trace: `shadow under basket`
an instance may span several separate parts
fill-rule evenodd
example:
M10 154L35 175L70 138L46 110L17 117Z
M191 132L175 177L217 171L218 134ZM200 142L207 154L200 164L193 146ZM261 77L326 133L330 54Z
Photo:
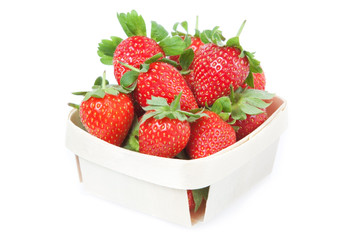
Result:
M241 140L217 153L207 157L193 160L172 159L153 156L131 151L108 143L93 136L84 130L80 120L78 110L72 110L67 121L66 140L66 147L75 154L80 179L86 191L116 203L177 224L188 226L200 221L207 221L215 216L233 200L262 178L271 172L277 149L280 136L287 127L287 105L285 100L277 96L272 99L273 103L267 108L268 119L253 132ZM189 211L187 190L204 188L209 186L209 192L207 201L201 205L200 209L194 214Z

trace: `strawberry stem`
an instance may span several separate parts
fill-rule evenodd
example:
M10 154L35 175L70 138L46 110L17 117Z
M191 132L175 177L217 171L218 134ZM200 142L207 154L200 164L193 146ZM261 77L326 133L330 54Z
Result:
M117 62L124 66L128 68L133 71L138 72L136 73L140 73L140 70L124 62L119 61Z
M239 37L245 25L246 21L247 20L244 20L239 30L238 31L237 35L235 36Z

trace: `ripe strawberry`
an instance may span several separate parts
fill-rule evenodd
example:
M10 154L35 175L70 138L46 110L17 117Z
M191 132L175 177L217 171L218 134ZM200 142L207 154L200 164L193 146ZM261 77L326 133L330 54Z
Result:
M209 111L203 111L210 117L203 117L197 120L191 124L191 134L189 142L186 148L186 152L187 152L191 159L202 158L208 156L217 152L231 145L236 142L236 135L234 129L227 123L220 118L216 113Z
M245 87L261 90L265 90L266 83L266 79L264 73L264 72L260 73L253 73L253 81L254 87L247 86L249 85L245 83L240 87L245 88L247 88Z
M264 100L269 100L273 98L275 94L271 94L263 90L251 89L246 88L244 90L240 87L235 92L231 88L231 92L229 97L222 97L215 101L210 110L218 114L223 120L228 122L229 124L233 126L236 132L236 137L237 141L241 139L250 133L263 123L267 119L266 108L272 103L263 101Z
M128 95L122 93L120 89L115 86L106 85L105 81L105 72L103 78L98 78L93 88L94 90L90 92L76 92L75 95L85 95L84 99L79 107L80 118L86 130L91 134L105 141L115 145L120 146L125 138L132 124L134 113L133 105L131 100Z
M187 143L190 136L190 124L186 121L181 121L177 119L173 119L167 118L160 119L150 118L140 125L139 134L139 152L157 156L172 158L182 151L185 147Z
M236 137L237 141L240 140L252 132L257 128L264 122L265 122L268 117L267 118L267 114L265 110L263 110L264 112L257 115L247 115L245 120L236 120L234 124L231 126L235 126L237 128L236 131ZM229 121L233 121L233 120L230 116Z
M148 110L143 116L140 121L139 132L139 152L162 157L172 158L181 152L186 146L190 136L190 125L188 121L188 116L198 118L203 115L189 113L180 110L180 106L181 92L169 106L165 98L153 97L148 102L149 106L143 109Z
M195 89L194 94L198 102L199 106L211 105L220 97L229 95L231 86L236 89L246 82L251 86L253 86L253 77L252 73L257 72L261 72L261 68L259 66L260 62L254 58L253 53L244 51L239 42L239 36L245 23L244 21L237 35L226 42L226 46L223 42L224 38L216 26L213 30L205 30L201 35L201 39L205 44L196 52L194 60L195 84Z
M169 104L174 100L175 96L182 92L181 104L182 110L189 110L198 108L195 98L193 94L180 73L174 66L163 62L152 62L147 65L143 64L141 69L137 69L123 63L121 63L133 70L124 75L121 81L121 85L126 89L134 90L134 96L137 102L143 107L147 107L147 102L152 96L165 98ZM156 60L156 56L153 56L152 61Z
M99 42L98 53L101 62L107 65L114 65L114 75L119 84L121 77L130 69L119 63L119 62L123 62L138 69L148 58L161 52L162 57L181 54L185 48L185 42L179 37L168 37L168 32L160 25L153 21L151 31L151 38L147 37L145 20L134 10L128 13L123 13L117 14L118 19L124 31L128 38L124 40L118 37L111 37L111 40L103 40L100 44Z
M249 72L249 61L245 58L239 58L241 51L234 47L220 47L212 43L208 43L201 47L194 60L195 85L194 89L194 93L198 103L200 106L211 105L220 97L230 95L230 86L232 86L236 89L242 84L243 84Z
M165 57L164 51L160 47L154 40L144 36L132 36L121 42L117 47L114 53L113 62L114 69L114 73L115 77L120 85L120 80L124 73L130 70L130 69L120 64L119 61L124 62L128 64L137 68L140 68L140 64L144 64L145 60L153 56L158 53L162 53Z

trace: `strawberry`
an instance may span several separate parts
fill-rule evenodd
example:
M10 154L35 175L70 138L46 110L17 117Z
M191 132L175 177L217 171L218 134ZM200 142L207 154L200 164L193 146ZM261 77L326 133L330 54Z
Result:
M237 141L241 139L250 133L263 123L267 119L266 108L272 103L263 100L269 100L273 98L274 94L269 93L263 90L251 89L245 88L244 90L240 87L234 92L231 87L231 91L230 96L222 97L216 100L212 106L211 105L211 110L220 116L223 120L228 122L229 124L233 126L236 132L236 137Z
M260 73L253 73L253 83L254 87L247 86L249 85L245 83L240 87L244 88L249 87L247 88L252 88L260 90L265 90L266 83L266 79L264 73L264 72Z
M145 107L146 112L141 119L139 125L139 152L162 157L172 158L181 152L186 146L190 136L190 126L188 117L191 117L191 119L198 118L206 115L200 114L194 114L180 110L180 101L182 93L181 93L175 97L170 106L165 98L157 97L153 97L147 101L149 106Z
M114 69L114 73L115 77L119 84L121 78L125 72L130 71L130 69L125 67L119 63L119 61L124 62L134 67L139 68L141 64L145 62L145 60L149 58L158 53L165 55L164 51L160 47L154 40L144 36L132 36L121 42L117 47L114 53L113 62Z
M217 152L231 145L236 142L236 135L234 129L227 123L220 118L216 113L209 111L203 111L210 117L203 117L197 120L191 124L191 134L189 142L186 148L187 153L191 159L202 158L208 156Z
M162 57L181 54L185 48L185 42L178 36L172 37L168 37L168 32L160 25L153 21L152 20L151 38L147 37L145 20L134 10L128 13L121 13L116 15L124 31L128 38L124 40L118 37L111 36L111 40L102 40L100 44L99 42L98 53L101 62L107 65L114 65L114 75L119 84L122 75L131 70L118 62L124 62L131 66L138 68L143 64L145 60L156 54L161 53Z
M262 111L264 112L256 115L247 115L245 120L236 120L234 124L231 126L235 126L237 128L236 131L236 137L237 141L240 140L252 132L264 122L267 118L267 114L265 110ZM230 116L229 121L233 121L233 120Z
M196 52L194 60L194 67L195 79L194 94L198 102L199 106L212 105L219 97L230 95L230 86L236 89L246 82L251 86L253 86L252 80L253 80L252 72L261 72L261 68L259 66L260 62L254 58L253 53L244 51L239 42L239 36L244 26L245 22L244 22L236 36L228 40L225 45L223 42L224 38L216 26L213 30L205 30L201 35L201 39L205 44Z
M125 89L134 90L134 97L141 107L147 107L147 102L152 96L165 98L169 104L174 100L175 96L182 92L181 104L182 110L189 110L198 108L195 98L193 94L180 73L174 66L164 62L155 62L161 54L158 54L141 66L141 69L137 69L124 63L120 63L133 70L125 74L121 80L121 84Z
M124 140L132 124L134 114L134 110L132 102L129 96L122 92L122 89L117 86L106 85L105 74L104 72L103 78L99 77L95 82L92 92L75 92L74 95L85 95L80 106L72 105L78 107L81 121L88 132L93 135L109 143L120 146Z

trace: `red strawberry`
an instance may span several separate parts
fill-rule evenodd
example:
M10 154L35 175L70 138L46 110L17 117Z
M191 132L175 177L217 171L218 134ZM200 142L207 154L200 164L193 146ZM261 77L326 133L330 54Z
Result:
M128 72L130 69L119 63L120 61L136 68L140 68L140 64L144 64L145 60L161 52L163 58L166 55L170 56L180 54L185 48L185 43L179 36L172 37L168 37L168 32L160 25L155 22L152 22L151 34L151 38L147 38L146 25L144 19L134 10L128 13L123 13L117 14L118 19L122 27L128 38L124 40L118 37L111 37L111 40L103 40L99 43L98 52L101 62L107 65L114 65L114 75L120 85L120 80L124 73Z
M213 30L205 30L201 35L201 39L205 44L197 52L194 59L195 85L195 89L194 94L198 102L199 106L211 105L220 97L229 95L231 86L236 89L246 82L248 85L253 86L253 73L258 72L262 72L259 61L255 59L253 53L244 51L239 42L239 36L244 26L245 22L244 22L236 36L228 40L225 45L223 42L224 38L216 26Z
M139 152L157 156L172 158L182 151L185 147L187 143L190 136L190 124L186 121L181 121L177 119L173 119L167 118L160 119L150 118L140 125L139 134Z
M210 117L203 117L197 120L191 124L191 134L189 142L186 148L186 151L192 160L193 159L200 158L208 156L217 152L231 145L236 142L236 135L234 129L227 123L220 118L216 113L209 111L203 111Z
M128 64L137 68L140 68L140 64L144 64L145 60L157 54L157 53L161 53L165 56L164 51L160 47L154 40L144 36L134 36L128 38L120 43L115 50L113 59L114 73L115 77L120 85L120 80L124 73L130 70L130 69L120 64L119 61L124 62Z
M174 66L163 62L153 62L148 65L140 70L126 64L122 63L133 70L124 76L121 80L121 85L127 89L134 90L134 96L137 102L143 107L147 107L147 100L151 99L152 96L165 98L169 104L174 100L175 96L182 92L181 104L182 110L189 110L198 108L195 98L193 94L180 73ZM153 60L157 59L155 55L152 59Z
M266 79L264 73L264 72L260 73L253 73L253 82L254 86L253 88L255 89L261 90L265 90L266 83ZM246 83L241 86L243 88L249 87L247 88L251 88L253 87L248 86Z
M211 105L220 97L230 95L230 86L233 86L235 89L242 85L249 73L249 63L246 57L240 58L241 51L237 48L233 47L220 47L214 44L210 43L202 46L196 55L194 61L195 84L194 93L198 103L200 106Z
M180 106L181 92L169 106L165 98L153 97L148 102L149 106L144 109L147 111L140 121L139 132L139 152L162 157L172 158L181 152L187 145L190 135L190 125L187 116L196 117L198 118L203 115L198 115L186 112L180 110Z
M187 74L183 75L183 77L189 87L192 92L193 94L195 90L195 78L194 73L195 72L191 71Z
M134 114L134 110L132 102L129 96L120 92L120 89L115 86L110 86L105 84L105 72L103 78L96 81L92 92L78 92L73 94L80 95L85 95L85 96L79 108L80 112L80 118L86 130L91 134L103 140L115 145L120 146L124 140L132 124Z
M232 125L237 127L236 132L236 137L237 141L240 140L252 132L264 122L265 122L267 118L267 114L265 110L264 111L264 112L257 115L247 115L245 120L238 120ZM230 118L229 121L231 121L234 119Z
M238 141L250 133L263 123L267 119L266 108L272 103L263 100L268 100L272 99L275 95L262 90L252 89L247 88L243 89L241 87L234 92L231 88L231 92L229 97L222 97L215 101L210 110L221 116L223 120L228 122L229 124L233 126L236 132L236 137Z

